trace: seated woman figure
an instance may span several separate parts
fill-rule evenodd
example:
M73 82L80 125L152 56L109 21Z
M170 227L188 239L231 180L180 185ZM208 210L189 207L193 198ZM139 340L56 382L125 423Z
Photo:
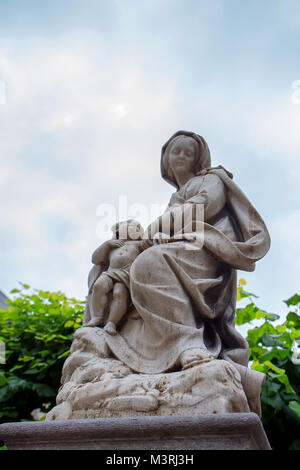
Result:
M150 247L138 255L130 269L130 291L132 307L117 334L113 336L99 330L113 355L136 372L154 374L191 367L204 361L224 359L232 363L240 373L243 384L250 401L257 402L257 394L264 376L247 368L248 362L248 343L234 328L236 292L236 269L254 271L256 261L265 255L270 245L269 233L261 217L232 179L232 175L222 167L212 168L209 149L203 137L188 131L179 131L170 138L162 148L161 161L161 176L176 188L165 213L151 224L145 232ZM185 205L191 205L192 215L185 225L178 227L177 221ZM165 226L170 226L166 234L173 242L166 243L163 235L151 246L155 234L163 232ZM193 243L191 235L202 240L201 244ZM196 211L199 204L205 211Z

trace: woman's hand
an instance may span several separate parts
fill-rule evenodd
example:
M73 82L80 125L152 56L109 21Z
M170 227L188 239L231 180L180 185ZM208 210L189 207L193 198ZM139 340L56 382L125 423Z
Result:
M144 240L145 238L148 239L153 240L155 234L161 231L160 229L161 225L161 216L156 219L149 225L145 231L144 236Z
M109 242L109 246L112 248L119 248L123 246L124 246L125 242L126 241L115 239L117 240L110 240Z
M169 239L170 241L170 236L166 234L161 232L157 232L153 237L153 242L158 245L159 244L168 243Z

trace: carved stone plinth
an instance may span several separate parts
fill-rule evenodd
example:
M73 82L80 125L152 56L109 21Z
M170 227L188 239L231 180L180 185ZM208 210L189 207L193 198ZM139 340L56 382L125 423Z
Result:
M250 411L239 375L235 368L226 361L217 360L202 364L187 370L172 373L148 375L144 374L137 374L121 375L125 368L115 370L119 373L103 372L105 363L112 372L112 364L119 366L119 361L99 359L93 366L98 365L97 373L99 377L93 382L77 384L71 381L66 383L57 396L58 405L48 413L46 421L55 420L120 417L172 415L190 416L202 414L219 414ZM75 371L80 380L83 374L93 372L91 364L89 363Z
M25 449L39 449L60 450L64 449L133 450L269 450L270 447L260 420L255 413L232 413L230 414L189 416L149 416L126 418L109 418L42 422L12 423L0 425L0 438L10 450Z

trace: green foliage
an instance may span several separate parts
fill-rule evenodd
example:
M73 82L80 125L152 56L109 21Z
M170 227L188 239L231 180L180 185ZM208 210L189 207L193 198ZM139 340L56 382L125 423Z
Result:
M14 289L11 293L16 294L15 299L7 301L9 309L5 310L0 309L0 339L5 343L6 353L6 364L0 364L0 422L21 421L32 420L30 413L37 408L45 409L45 405L50 408L55 405L55 398L59 387L62 367L68 354L75 330L81 326L85 302L72 298L68 298L61 292L53 293L39 290L31 290L28 285L22 284L20 289Z
M300 341L300 318L298 311L300 296L297 294L285 301L286 305L291 308L284 321L278 322L280 318L278 315L261 310L255 305L252 299L253 294L248 294L240 285L238 299L249 297L250 302L243 308L237 308L236 324L240 325L257 320L262 321L259 325L248 329L247 340L249 344L249 359L252 363L250 367L266 374L266 381L262 388L261 400L262 406L262 421L272 447L277 450L282 449L300 450L300 363L299 359L293 350L293 346L297 337Z

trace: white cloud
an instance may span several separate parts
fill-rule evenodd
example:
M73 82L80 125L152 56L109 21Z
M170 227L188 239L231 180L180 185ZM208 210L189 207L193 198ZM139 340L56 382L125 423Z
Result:
M96 43L80 41L61 48L54 42L44 42L22 52L11 48L7 51L2 50L0 69L9 87L9 100L1 111L6 123L0 131L1 172L0 183L3 195L2 204L2 228L16 236L18 241L17 246L12 256L17 259L15 277L7 280L4 273L1 278L2 288L11 289L19 279L37 286L65 289L72 295L84 295L91 254L97 243L96 228L97 224L96 209L100 202L116 203L119 194L129 194L132 202L140 202L141 188L145 187L146 199L161 202L151 192L151 178L159 178L159 152L161 128L170 118L177 95L168 82L162 81L159 89L153 90L151 80L141 66L134 63L124 63L109 59ZM64 218L66 224L74 230L72 241L63 242L50 236L47 220L55 222L55 218ZM155 125L149 140L149 126ZM14 261L9 259L2 253L5 263ZM37 153L33 159L32 152Z
M112 108L112 111L114 115L120 118L124 118L128 113L128 111L126 105L122 104L118 104Z
M65 130L72 129L78 118L78 117L73 114L69 113L62 113L58 114L55 114L46 119L42 123L42 130L49 133L54 132L61 130Z

